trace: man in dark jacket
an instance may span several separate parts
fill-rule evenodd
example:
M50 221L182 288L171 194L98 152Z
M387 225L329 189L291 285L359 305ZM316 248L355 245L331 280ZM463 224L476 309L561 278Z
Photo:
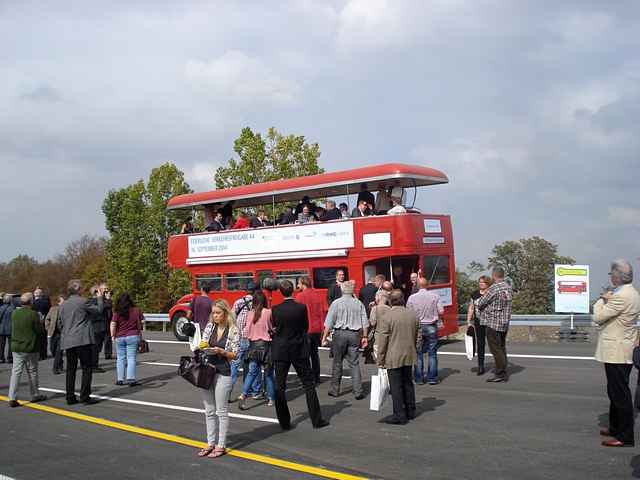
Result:
M90 398L92 374L92 346L95 341L94 336L93 324L91 317L103 313L103 292L99 287L95 299L95 304L91 304L84 298L80 296L81 288L81 280L71 280L68 287L69 297L60 307L60 314L62 321L62 348L66 353L67 361L66 384L66 400L69 405L79 403L75 393L75 385L77 365L79 359L82 369L82 383L80 397L80 401L90 405L98 402Z
M346 275L344 269L338 269L336 272L336 282L332 284L328 287L327 296L327 301L329 307L333 301L342 296L341 284L346 280Z
M98 291L103 292L101 296L102 302L102 308L99 312L97 309L90 310L89 316L93 325L94 339L92 346L92 369L94 373L105 373L105 370L99 367L99 355L103 347L105 339L107 335L107 322L105 318L105 311L104 292L107 286L103 284L103 285L91 287L91 297L88 302L89 306L96 307L98 303L97 296Z
M9 406L14 407L20 406L17 400L17 394L22 373L26 367L27 370L31 393L31 402L45 401L46 396L39 394L38 372L39 340L43 335L46 339L46 334L38 313L32 309L33 294L29 292L21 296L21 306L12 312L12 337L11 341L14 360L11 376L9 392Z
M44 320L51 307L51 303L49 298L40 287L36 287L33 294L34 298L33 303L33 309L40 314L41 323L44 325ZM47 357L47 336L39 336L39 348L40 360L45 360Z
M326 205L326 209L324 213L319 217L319 221L323 222L333 220L338 220L342 219L342 215L340 211L336 207L335 201L331 200L327 200Z
M275 332L271 344L276 380L275 409L282 430L289 430L291 426L291 419L286 398L286 382L290 366L293 365L304 389L310 418L314 428L321 428L328 425L327 421L323 419L317 394L315 388L315 382L311 370L309 340L307 335L308 325L307 307L293 299L293 284L287 280L283 280L280 284L280 291L284 298L283 303L272 308L272 319Z
M5 294L3 299L4 303L0 308L0 363L12 363L13 361L11 346L11 331L12 327L11 317L15 307L13 304L13 297L9 294ZM5 355L5 347L8 352L6 357Z
M367 318L369 317L371 308L375 301L375 296L381 285L376 285L377 278L378 277L374 276L369 278L368 283L360 289L359 295L359 299L364 305L366 310Z

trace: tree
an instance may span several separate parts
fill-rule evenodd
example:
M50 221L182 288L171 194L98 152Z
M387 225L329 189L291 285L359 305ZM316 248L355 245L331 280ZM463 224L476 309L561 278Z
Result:
M170 272L166 262L166 255L168 240L171 235L177 232L183 219L183 214L166 210L168 200L175 195L188 193L192 191L184 179L184 174L175 165L168 163L152 170L146 186L142 180L121 189L110 191L103 203L107 231L111 234L106 244L106 275L116 294L127 291L138 305L146 311L166 311L173 299L168 287Z
M552 313L554 298L553 290L554 276L553 267L555 263L566 264L574 264L575 260L571 257L561 256L557 254L557 246L540 237L534 237L517 241L509 241L495 246L492 252L493 256L489 258L489 267L500 266L504 268L507 277L511 282L514 290L513 313L543 314Z
M221 189L288 178L318 174L325 171L317 165L321 153L318 143L307 144L305 137L292 135L284 136L273 127L268 130L264 140L260 133L254 133L249 127L245 127L234 143L234 150L237 155L237 159L231 158L226 166L220 167L216 170L214 178L217 189Z

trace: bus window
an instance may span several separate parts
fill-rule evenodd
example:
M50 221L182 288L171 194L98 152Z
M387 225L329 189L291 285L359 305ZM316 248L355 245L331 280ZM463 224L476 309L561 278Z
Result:
M226 290L231 291L243 290L247 290L248 284L253 281L254 277L253 272L241 272L237 273L231 273L225 274L225 280Z
M428 256L424 257L424 262L423 275L432 285L447 284L451 282L449 264L449 256L444 255L442 256Z
M276 280L281 281L287 279L293 283L294 287L297 287L298 279L309 274L307 270L291 270L287 271L276 271Z
M326 267L324 268L315 268L313 271L313 282L315 288L328 288L332 284L336 282L336 273L339 268L345 272L345 279L349 279L348 270L346 267Z
M257 283L261 288L263 287L263 283L266 278L273 278L273 271L271 270L261 270L257 271Z
M208 283L212 291L222 291L222 274L207 274L205 275L196 275L196 289L202 291L202 288L205 283Z

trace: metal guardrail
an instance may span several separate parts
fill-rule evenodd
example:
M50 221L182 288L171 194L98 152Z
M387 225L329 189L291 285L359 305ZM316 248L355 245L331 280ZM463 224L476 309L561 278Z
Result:
M521 314L517 315L512 315L510 326L535 326L558 327L568 327L572 325L572 315L568 314L536 315ZM169 314L165 313L144 313L143 327L146 331L146 323L163 323L163 332L166 332L166 324L170 322ZM573 317L573 327L588 327L593 325L593 315L589 314L575 314ZM458 321L459 325L466 325L466 314L458 314Z
M519 314L511 316L510 326L525 326L529 327L536 326L559 327L588 327L593 326L593 314L574 314L572 319L572 314L553 314L547 315L525 314ZM466 325L466 314L458 314L458 321L459 325Z
M144 313L143 327L143 331L146 331L146 323L162 323L162 331L166 333L166 325L170 322L169 313Z

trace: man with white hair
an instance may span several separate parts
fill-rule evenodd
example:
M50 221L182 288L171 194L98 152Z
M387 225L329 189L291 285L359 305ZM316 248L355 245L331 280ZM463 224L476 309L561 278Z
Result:
M90 398L91 391L92 371L93 362L92 357L92 346L95 342L93 324L91 320L92 315L102 314L104 306L103 299L103 288L99 287L96 293L96 304L92 305L80 295L82 287L80 280L71 280L68 285L69 298L60 306L59 312L62 322L62 338L61 347L66 353L67 361L66 384L66 400L69 405L77 404L78 400L75 394L75 385L77 365L79 360L82 368L82 381L80 395L80 401L86 404L98 403L96 400Z
M21 306L12 313L12 336L11 341L14 360L11 376L9 392L9 404L12 408L20 405L16 398L23 371L26 367L31 393L31 402L39 402L47 398L39 392L38 372L39 346L39 339L47 336L37 311L32 310L33 294L29 292L23 294L20 299Z
M599 334L596 352L596 360L603 363L607 380L607 392L610 400L609 419L609 428L600 431L601 435L613 438L602 442L602 446L613 447L634 446L634 416L631 392L629 386L629 378L632 368L633 349L638 343L638 334L635 324L640 313L640 293L632 286L633 272L631 264L625 260L615 260L611 265L609 276L613 291L604 292L594 306L594 321L598 326Z
M353 281L346 281L341 283L342 296L331 303L325 322L325 327L321 344L326 345L328 334L332 332L332 343L333 363L331 385L328 395L336 398L339 394L343 368L343 358L347 360L351 368L353 390L356 400L364 398L360 365L360 347L366 348L368 344L367 333L369 324L365 308L361 301L353 296L355 286Z

